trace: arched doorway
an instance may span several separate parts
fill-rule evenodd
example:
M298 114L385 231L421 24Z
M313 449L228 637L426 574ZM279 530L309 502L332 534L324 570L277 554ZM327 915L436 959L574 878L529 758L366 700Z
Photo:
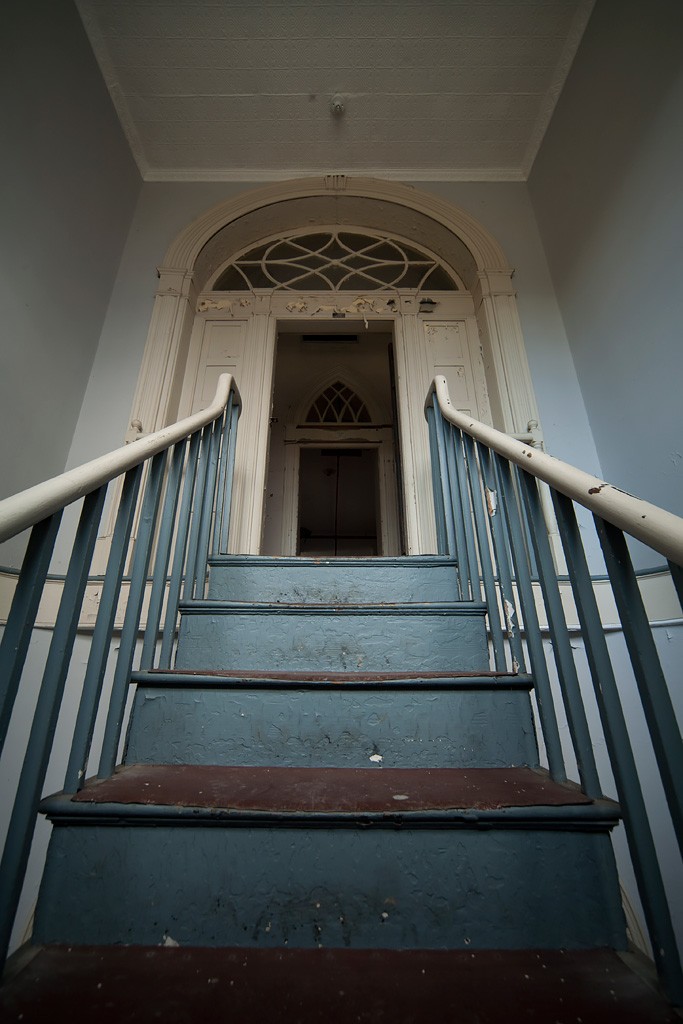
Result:
M166 255L133 415L147 431L183 415L210 399L216 374L223 368L234 372L245 400L237 456L233 511L233 550L248 553L263 552L269 460L274 377L278 336L341 324L360 336L382 330L390 340L396 399L393 427L400 441L400 502L407 554L435 551L428 441L422 406L434 372L445 372L458 405L508 431L522 431L537 414L508 268L498 245L471 217L441 201L397 184L332 176L320 181L294 181L252 192L208 212L181 234ZM347 254L328 255L323 251L341 243ZM460 381L466 384L464 397L457 392ZM405 273L396 276L402 260Z

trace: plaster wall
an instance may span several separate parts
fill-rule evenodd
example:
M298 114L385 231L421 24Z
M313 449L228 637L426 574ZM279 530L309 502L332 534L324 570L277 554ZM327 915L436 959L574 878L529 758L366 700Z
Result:
M683 294L681 279L683 255L683 132L683 6L675 0L656 0L646 5L633 0L598 0L529 180L529 189L605 478L676 513L683 514L683 455L681 410Z
M74 5L66 2L7 0L3 3L0 39L0 147L3 155L0 164L0 307L2 311L0 394L4 440L0 488L3 497L64 470L120 257L140 185L139 175Z

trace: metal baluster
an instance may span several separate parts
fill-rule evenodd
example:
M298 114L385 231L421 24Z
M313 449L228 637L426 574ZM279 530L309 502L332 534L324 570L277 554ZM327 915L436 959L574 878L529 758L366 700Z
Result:
M227 553L228 548L231 513L231 506L237 435L237 426L241 408L237 405L233 405L230 414L227 458L223 455L226 465L225 482L222 501L222 514L220 539L218 551L222 553Z
M465 539L464 549L467 554L468 576L472 600L479 600L481 596L481 590L477 555L472 523L471 508L463 446L463 434L459 429L452 426L451 430L455 438L454 445L456 468Z
M125 475L98 609L74 732L70 756L65 777L64 792L75 793L83 784L111 642L128 547L134 520L136 504L143 468L142 463Z
M606 744L613 772L635 874L652 945L654 958L669 997L679 1006L683 1001L683 977L673 925L627 727L601 621L572 500L553 490L552 495L559 531L567 563Z
M204 427L202 432L192 505L190 533L184 584L182 594L183 600L191 600L194 596L197 571L198 545L202 509L205 496L205 482L206 478L213 424Z
M26 657L27 652L62 516L61 511L37 523L31 532L14 596L0 646L0 753L3 749Z
M145 670L153 668L155 650L158 636L166 585L167 571L171 550L186 443L184 439L176 445L172 454L162 511L152 576L153 580L147 616L147 621L140 661L140 668Z
M429 428L434 501L436 521L438 554L455 554L455 544L452 506L448 498L448 472L443 430L443 420L434 395L432 399L432 405L427 407L426 412Z
M670 561L669 560L668 564L672 577L673 582L682 610L683 608L683 568Z
M446 444L447 480L446 500L450 502L450 506L453 511L453 518L455 533L455 548L453 552L457 558L457 572L459 583L461 600L468 600L470 596L471 572L468 549L465 537L465 508L463 500L463 493L458 476L456 460L456 446L458 442L458 436L453 426L449 423L445 425L444 436Z
M506 671L505 647L496 589L484 508L481 483L473 439L467 434L463 432L462 436L466 454L466 464L472 497L472 505L485 593L489 626L496 670L502 672Z
M679 846L683 854L683 741L678 726L671 699L624 536L622 531L594 515L596 528L604 556L642 704Z
M488 521L496 563L501 593L501 600L505 617L507 636L513 663L513 671L524 672L526 664L515 601L504 520L504 509L503 502L498 500L498 486L491 457L491 450L484 445L477 442L476 447L483 475L488 513Z
M582 786L586 794L592 798L600 798L602 791L597 770L590 733L573 656L555 568L548 538L547 528L536 479L518 468L518 477L527 514L530 539L533 547L550 630L551 641L572 741Z
M205 489L197 546L196 578L197 586L196 596L203 599L205 592L212 518L214 514L219 454L222 432L222 417L218 417L213 423L209 453L209 459L204 484Z
M232 419L233 392L231 390L223 420L221 449L220 456L219 475L216 490L216 504L212 542L212 553L216 554L219 550L223 510L223 500L225 488L229 446L229 438Z
M158 508L167 455L166 449L153 457L146 485L135 547L128 598L120 641L119 652L113 679L110 701L105 727L98 773L98 777L103 778L111 775L115 767L129 684L145 589Z
M197 431L190 437L189 450L184 474L183 491L178 519L178 523L163 631L159 664L159 668L170 668L176 625L180 592L187 547L187 541L190 524L190 511L193 499L201 432Z
M77 629L79 617L106 492L104 485L85 497L64 584L62 596L49 649L11 817L0 869L0 956L3 961L7 951L35 828L37 810L46 773Z
M527 555L514 490L511 467L507 461L495 454L494 459L497 466L507 523L530 660L534 679L534 686L542 727L551 778L558 782L566 782L566 776L560 736L535 604Z

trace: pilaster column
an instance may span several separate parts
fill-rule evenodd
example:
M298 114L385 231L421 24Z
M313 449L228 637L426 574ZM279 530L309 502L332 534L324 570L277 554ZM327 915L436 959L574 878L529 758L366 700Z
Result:
M477 285L474 292L475 307L479 315L483 353L494 418L494 426L508 433L523 433L530 421L539 419L517 308L516 294L512 284L512 271L506 270L485 270L477 272Z
M179 371L187 351L197 300L191 270L159 267L159 282L139 379L129 423L138 421L134 429L136 434L152 432L168 424L175 416L178 397L178 378L183 376Z

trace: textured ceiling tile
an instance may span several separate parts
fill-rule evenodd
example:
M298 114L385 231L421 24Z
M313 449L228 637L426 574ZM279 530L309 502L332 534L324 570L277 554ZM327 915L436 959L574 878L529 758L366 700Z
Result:
M441 169L447 174L473 169L477 175L520 177L537 147L589 13L591 0L339 0L241 0L76 0L136 156L162 178L165 170L195 172L311 168ZM335 92L342 95L346 110L340 119L331 115L330 102Z

